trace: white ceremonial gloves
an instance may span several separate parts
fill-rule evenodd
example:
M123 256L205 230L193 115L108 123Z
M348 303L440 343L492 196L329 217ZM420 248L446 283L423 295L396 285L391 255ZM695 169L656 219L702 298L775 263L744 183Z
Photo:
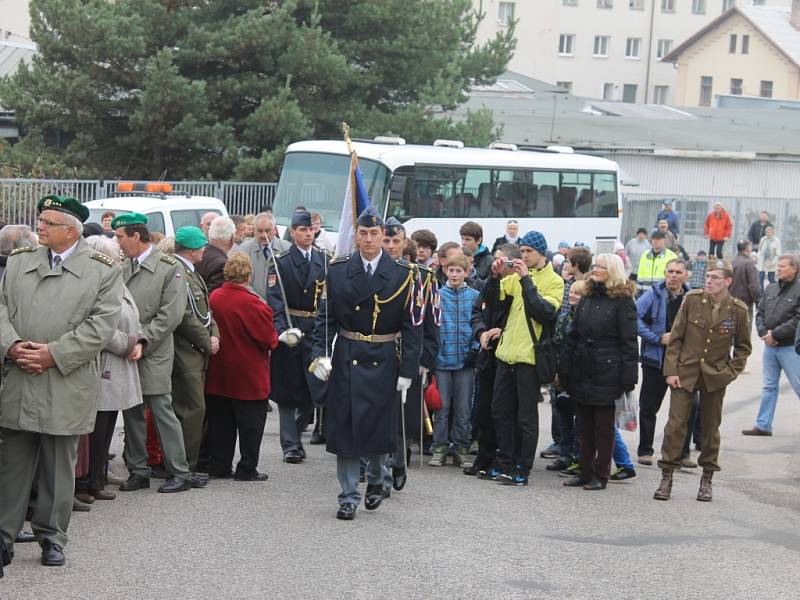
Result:
M290 328L281 333L279 337L279 341L285 344L290 347L294 347L299 343L301 338L303 337L303 333L299 329L295 328Z
M419 373L422 379L423 383L427 380L427 376L429 372L428 368L421 365L419 367Z
M411 386L412 382L412 378L402 377L398 377L397 385L396 389L400 392L407 392Z
M315 377L322 381L326 381L329 379L332 369L331 359L327 357L321 357L314 360L310 366L310 370Z

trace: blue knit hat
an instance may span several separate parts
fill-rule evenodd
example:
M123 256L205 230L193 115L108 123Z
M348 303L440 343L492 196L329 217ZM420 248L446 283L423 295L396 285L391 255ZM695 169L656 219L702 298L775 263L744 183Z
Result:
M544 256L547 249L547 243L543 234L537 231L529 231L520 239L519 244L520 247L525 246L532 248Z

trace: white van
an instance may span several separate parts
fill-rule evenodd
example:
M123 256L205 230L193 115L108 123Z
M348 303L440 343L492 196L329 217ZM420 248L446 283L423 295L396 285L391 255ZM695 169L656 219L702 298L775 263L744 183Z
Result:
M142 213L148 217L148 231L159 232L167 236L174 236L177 229L184 226L199 226L203 213L215 212L223 216L229 216L225 205L217 198L205 196L195 196L179 192L172 192L169 184L132 184L118 183L117 188L117 196L85 202L85 206L91 211L87 222L102 224L102 215L110 211L116 216L126 213L135 212Z

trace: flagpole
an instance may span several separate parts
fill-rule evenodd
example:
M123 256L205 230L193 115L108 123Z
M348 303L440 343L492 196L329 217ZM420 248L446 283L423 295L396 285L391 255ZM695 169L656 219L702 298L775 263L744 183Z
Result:
M350 129L348 124L343 121L341 125L343 135L348 148L349 154L352 156L354 149L352 145L352 141L350 135Z

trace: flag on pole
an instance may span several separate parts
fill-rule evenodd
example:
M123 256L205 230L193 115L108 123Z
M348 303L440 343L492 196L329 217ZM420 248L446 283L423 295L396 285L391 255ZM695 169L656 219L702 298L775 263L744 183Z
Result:
M339 227L338 240L336 246L336 255L341 256L351 254L355 249L355 224L358 217L371 204L359 165L357 156L354 149L351 153L351 159L349 177L344 199Z

